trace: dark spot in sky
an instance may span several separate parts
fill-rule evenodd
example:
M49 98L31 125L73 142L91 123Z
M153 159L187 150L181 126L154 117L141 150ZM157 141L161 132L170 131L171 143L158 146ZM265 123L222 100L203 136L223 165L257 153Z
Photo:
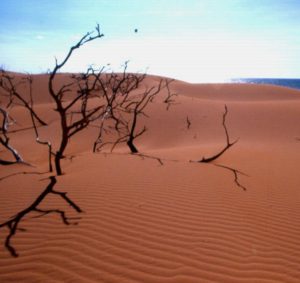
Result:
M134 32L137 33L138 31L138 29L134 29Z

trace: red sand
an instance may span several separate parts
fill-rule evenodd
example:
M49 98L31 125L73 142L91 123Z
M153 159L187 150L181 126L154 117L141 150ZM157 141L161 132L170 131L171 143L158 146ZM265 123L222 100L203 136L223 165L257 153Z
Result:
M165 105L153 104L148 111L149 119L142 119L150 130L135 142L142 153L163 158L163 166L156 160L129 155L126 146L119 147L114 154L91 154L93 140L97 134L92 127L73 139L67 153L75 157L62 162L66 174L58 178L55 189L64 192L85 211L76 225L64 225L58 215L52 214L37 218L30 215L19 226L27 231L17 231L11 242L21 256L12 258L3 243L9 231L5 228L0 228L0 282L172 282L261 282L300 282L300 178L299 173L300 151L300 115L300 91L280 87L240 84L221 84L195 85L177 81L173 85L173 90L179 93L176 104L165 112ZM47 168L47 153L45 147L35 144L33 130L13 134L11 142L34 168L23 165L1 166L0 180L0 224L32 202L48 183L47 174L16 174L20 172L45 172ZM40 129L42 136L56 140L59 134L56 114L49 110L52 106L46 95L45 76L35 76L35 88L40 90L37 109L50 124L49 129ZM229 107L226 121L231 141L239 138L238 142L213 164L189 163L214 153L224 146L225 138L222 120L225 103ZM43 204L43 208L60 208L66 210L69 216L78 217L76 213L57 197L52 196ZM15 108L14 115L23 127L29 124L29 117L21 109ZM247 191L237 186L233 172L216 164L232 167L247 175L238 174L238 181ZM191 128L187 129L186 116L191 120ZM4 152L0 152L2 158L9 157Z

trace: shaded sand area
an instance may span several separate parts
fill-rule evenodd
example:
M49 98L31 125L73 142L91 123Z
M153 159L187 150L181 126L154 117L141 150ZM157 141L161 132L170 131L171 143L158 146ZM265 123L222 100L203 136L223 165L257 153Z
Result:
M92 144L97 135L95 128L89 128L71 141L63 166L65 175L58 177L54 189L65 193L83 212L78 212L59 195L49 194L39 207L45 210L61 209L69 218L70 225L65 225L59 214L51 213L42 216L32 211L19 225L19 229L10 241L20 256L12 257L4 244L9 231L7 227L0 228L0 282L141 282L145 283L244 282L300 282L300 177L299 173L300 151L300 98L300 91L281 87L243 84L222 84L196 85L175 81L171 87L178 95L175 103L167 112L165 104L156 102L146 112L150 118L144 118L138 123L147 125L148 131L135 141L142 154L161 158L162 164L156 159L131 155L124 145L120 146L111 154L108 148L104 152L92 154ZM4 222L33 202L49 183L47 171L47 152L44 147L35 143L33 131L30 129L12 134L11 142L33 167L23 165L1 166L0 177L0 223ZM40 129L41 136L55 141L58 136L58 117L49 110L53 106L46 94L45 76L36 76L34 87L40 91L36 110L51 124L48 129ZM218 159L209 164L191 162L210 156L224 147L226 140L222 120L225 103L228 108L226 123L231 142L238 139L237 143ZM30 124L30 117L21 109L15 108L13 113L22 128ZM0 152L1 158L8 158L5 152ZM150 76L150 84L158 79Z

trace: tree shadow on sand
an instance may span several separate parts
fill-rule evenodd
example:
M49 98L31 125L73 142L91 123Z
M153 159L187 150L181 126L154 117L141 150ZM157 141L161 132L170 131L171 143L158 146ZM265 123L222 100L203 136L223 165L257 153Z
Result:
M20 175L43 175L48 173L48 171L44 172L33 172L23 171L25 172L20 172L12 173L8 175L1 177L0 176L0 181L2 181L9 178Z
M57 195L60 197L68 204L78 213L82 213L83 212L80 207L76 204L68 197L66 192L61 192L54 190L54 187L57 182L55 175L48 178L50 179L49 183L43 192L37 197L33 203L26 208L19 212L9 220L4 222L0 224L0 228L7 227L9 231L4 244L5 246L12 256L17 257L18 253L11 242L13 236L19 231L23 231L26 230L18 227L18 226L25 217L31 213L37 213L38 215L34 217L41 217L48 214L54 213L60 215L61 219L65 225L76 225L78 222L70 222L70 220L76 220L81 218L79 217L67 217L66 212L62 210L58 209L43 209L39 208L40 204L50 195Z

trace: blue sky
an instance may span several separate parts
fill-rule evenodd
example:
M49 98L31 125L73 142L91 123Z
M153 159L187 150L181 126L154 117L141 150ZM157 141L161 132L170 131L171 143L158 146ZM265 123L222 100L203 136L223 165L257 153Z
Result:
M71 45L77 42L80 37L99 23L105 37L89 44L76 52L63 71L82 71L89 65L101 66L109 63L116 72L125 61L130 60L130 71L145 71L193 82L218 81L233 77L300 77L300 0L144 0L0 0L1 13L0 24L0 65L10 70L35 73L46 71L54 67L54 58L62 59ZM139 33L133 32L136 27Z

